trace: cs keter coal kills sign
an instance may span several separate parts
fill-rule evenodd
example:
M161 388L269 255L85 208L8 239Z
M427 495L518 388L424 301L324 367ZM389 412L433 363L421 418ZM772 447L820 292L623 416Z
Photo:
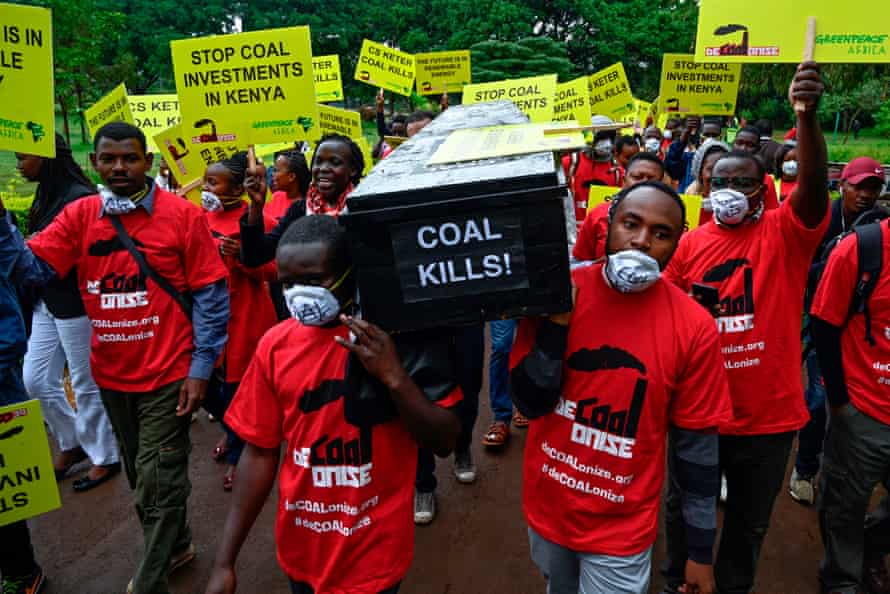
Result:
M529 286L519 211L501 210L458 215L453 217L405 223L393 227L392 241L404 302L409 303L472 294L479 294L527 288Z

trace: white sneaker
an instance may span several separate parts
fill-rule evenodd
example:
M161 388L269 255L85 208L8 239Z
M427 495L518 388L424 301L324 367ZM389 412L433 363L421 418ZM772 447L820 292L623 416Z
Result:
M436 509L435 497L433 492L423 493L415 490L414 501L414 521L416 525L426 525L431 523L435 517Z
M814 505L816 496L815 481L815 477L801 477L795 468L792 473L789 484L789 493L793 500L804 505Z
M464 484L471 484L475 482L477 475L477 470L469 450L465 452L459 453L455 453L454 460L454 465L453 472L458 482Z
M728 490L727 481L725 475L721 474L721 483L719 499L720 503L725 504L727 500L728 494Z

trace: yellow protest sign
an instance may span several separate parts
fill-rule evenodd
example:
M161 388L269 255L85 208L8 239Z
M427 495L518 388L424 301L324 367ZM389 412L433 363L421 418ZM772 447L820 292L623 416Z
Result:
M90 136L94 136L98 129L107 123L119 121L135 124L129 102L125 85L121 84L83 112Z
M684 203L686 208L686 230L690 231L698 227L700 223L700 216L702 197L698 195L681 194L680 196ZM610 202L620 190L620 188L605 186L590 185L587 212L590 212L603 203Z
M239 150L235 143L224 143L200 144L192 143L180 124L171 127L154 136L154 142L162 156L165 160L174 176L181 185L185 185L197 179L202 178L208 165L229 157Z
M418 93L422 95L433 95L445 92L462 92L463 86L471 83L471 61L469 49L456 51L421 53L415 54L416 76L416 84Z
M171 51L184 133L195 143L226 142L245 147L249 144L318 138L318 114L316 106L309 28L304 26L177 40L171 42Z
M51 14L50 9L2 3L0 7L3 34L0 38L0 149L47 157L55 157L54 85Z
M383 44L364 39L354 75L355 80L388 90L401 95L410 96L414 85L415 73L415 60L413 55L388 47Z
M890 4L884 0L864 0L853 7L835 0L784 0L780 2L764 0L747 0L743 3L732 0L701 0L699 15L695 59L699 61L742 62L800 62L803 56L808 17L816 17L815 60L822 63L837 62L890 62Z
M155 95L129 95L130 109L134 117L136 126L140 128L146 136L149 152L157 152L157 147L154 143L153 137L164 130L180 123L178 97L174 94L159 94Z
M61 504L47 436L39 401L35 399L21 403L0 407L0 526L32 517L59 508Z
M296 150L295 143L293 142L280 142L282 143L261 144L255 145L255 154L258 159L262 159L266 163L271 165L273 159L275 154L281 152L291 150Z
M702 115L734 115L741 73L741 64L735 64L694 62L692 54L664 54L659 94L659 112Z
M622 63L618 62L589 76L588 81L589 102L591 115L604 115L614 120L634 110L634 98Z
M549 123L553 118L557 81L557 74L551 74L534 77L466 85L463 92L463 104L471 104L501 100L510 100L535 123Z
M588 101L587 78L583 76L571 81L557 85L554 103L553 121L564 121L573 120L583 123L589 122L590 116Z
M344 99L339 56L335 54L329 55L313 57L312 61L315 85L316 102L320 102L340 101Z
M567 131L563 133L548 133L559 129L557 124L525 124L464 129L454 130L439 147L426 164L434 165L541 152L577 149L586 145L583 135L580 131ZM576 127L575 121L564 127Z
M339 134L354 139L362 138L361 116L357 112L331 107L324 105L318 105L320 130L324 134Z
M372 154L372 149L366 138L364 136L353 139L359 147L363 156L365 165L362 174L364 176L368 174L374 166L374 162Z

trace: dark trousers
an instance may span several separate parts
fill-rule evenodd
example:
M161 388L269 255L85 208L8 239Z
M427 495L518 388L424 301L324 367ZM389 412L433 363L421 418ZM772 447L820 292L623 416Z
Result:
M245 443L224 421L224 416L241 382L222 382L222 370L213 374L208 384L206 397L202 405L204 409L215 417L221 424L226 434L226 448L228 452L226 456L226 463L232 466L236 466L243 451Z
M306 583L290 581L290 585L292 594L315 594L314 590ZM394 586L380 592L379 594L397 594L400 587L400 582Z
M36 565L27 522L23 520L0 527L0 575L6 578L16 577L29 575L35 569ZM0 407L26 401L28 397L22 380L21 369L17 366L10 366L0 370Z
M191 448L189 433L191 415L175 416L182 380L146 393L130 393L101 389L101 395L120 446L122 460L131 487L135 490L136 510L143 529L144 551L133 578L134 594L169 594L167 575L171 557L189 546L192 537L187 521L186 506L191 487L188 475L188 458Z
M463 393L463 399L456 409L461 425L461 431L456 444L455 451L461 453L469 450L474 426L477 420L479 396L482 387L484 360L484 325L475 325L461 328L456 339L457 345L457 382ZM435 456L431 450L419 448L415 487L420 492L431 492L436 489L437 481L435 474Z
M803 477L813 477L817 475L820 467L820 457L823 451L823 443L825 438L827 418L826 405L826 391L814 348L807 354L806 363L808 383L805 393L805 397L811 420L800 430L798 437L798 450L795 467L799 475Z
M838 415L832 417L826 438L819 510L820 525L825 552L825 558L821 565L820 577L825 591L854 592L862 576L863 560L890 554L890 512L886 498L874 513L866 519L866 512L874 487L880 482L890 489L890 426L870 417L848 403Z
M747 594L753 587L761 546L767 531L774 502L782 488L786 467L795 432L777 434L748 436L720 436L719 454L721 471L727 478L728 493L719 548L714 569L718 592L722 594ZM684 582L685 565L688 557L680 491L672 472L665 506L667 555L662 567L662 572L666 580L666 590L674 592Z

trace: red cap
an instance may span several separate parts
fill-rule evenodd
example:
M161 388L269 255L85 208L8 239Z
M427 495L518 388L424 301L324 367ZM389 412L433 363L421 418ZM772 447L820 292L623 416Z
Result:
M875 178L879 180L883 183L885 179L885 173L883 168L879 162L869 157L858 157L849 162L844 168L842 172L841 179L853 185L856 185L869 178Z

